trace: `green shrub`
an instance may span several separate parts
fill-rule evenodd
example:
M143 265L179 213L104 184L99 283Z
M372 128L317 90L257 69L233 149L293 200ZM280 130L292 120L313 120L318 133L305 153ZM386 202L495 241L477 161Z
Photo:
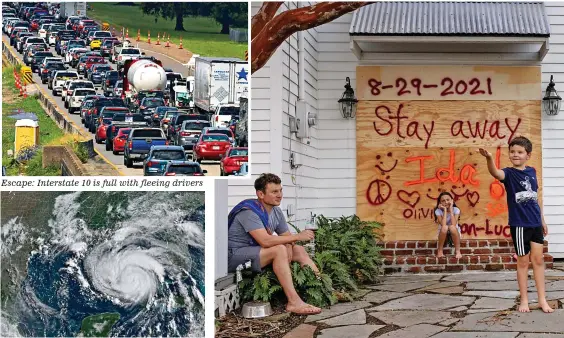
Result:
M316 219L317 227L315 242L315 254L312 259L320 270L320 275L316 276L310 267L300 267L298 263L292 263L291 268L295 289L303 300L316 306L324 307L336 303L337 297L341 300L352 300L351 291L356 291L359 284L369 281L374 281L381 271L381 261L380 249L377 245L378 235L375 231L381 227L380 223L361 221L357 215L335 219L329 219L319 215ZM259 274L253 274L247 271L243 272L243 281L239 284L243 300L284 301L284 293L270 265ZM294 225L290 224L295 230L300 232Z
M352 277L358 283L375 280L377 275L381 273L381 260L380 249L377 244L378 234L374 231L381 228L381 224L376 222L369 222L363 221L356 215L334 219L328 219L321 215L317 217L317 228L315 241L316 253L320 252L329 251L335 252L340 261L346 264Z
M309 266L300 267L300 263L294 262L291 265L291 270L294 286L302 299L308 303L315 306L324 307L334 304L337 300L333 292L331 278L325 274L320 274L318 277ZM253 300L267 302L284 300L284 293L276 276L273 271L271 266L268 266L260 273L254 276L250 271L243 272L243 279L239 286L242 294L241 295L244 301Z

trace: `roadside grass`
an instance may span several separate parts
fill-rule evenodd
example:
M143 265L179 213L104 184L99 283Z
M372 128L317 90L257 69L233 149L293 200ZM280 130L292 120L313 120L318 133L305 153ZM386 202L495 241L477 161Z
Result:
M15 87L15 81L13 75L13 67L3 67L2 74L2 163L7 169L7 175L45 176L58 175L62 174L59 167L55 166L46 168L42 168L42 150L38 151L31 159L24 164L17 165L13 165L13 159L6 156L9 149L13 150L15 138L15 121L17 120L7 117L14 114L14 110L21 109L25 112L31 112L37 115L40 128L40 145L53 144L59 144L64 134L63 132L42 108L36 98L32 96L28 96L27 98L19 97L19 92Z
M203 56L226 57L235 57L244 59L244 54L248 47L246 43L237 43L230 40L228 34L220 34L221 27L213 18L199 17L184 17L184 26L185 32L178 32L174 30L176 20L167 20L159 16L156 23L154 15L147 15L143 13L140 7L136 5L132 6L116 5L116 3L108 3L94 2L89 5L93 8L87 12L88 16L101 22L106 22L119 33L122 27L129 29L129 36L132 41L136 40L138 29L142 40L146 41L148 30L151 34L151 43L157 42L157 34L161 33L161 44L164 45L163 33L170 34L171 43L179 44L179 37L182 36L183 47L196 54Z

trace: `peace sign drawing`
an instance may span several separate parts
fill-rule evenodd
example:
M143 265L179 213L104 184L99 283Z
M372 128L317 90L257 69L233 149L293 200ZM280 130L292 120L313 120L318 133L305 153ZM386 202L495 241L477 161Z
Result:
M372 205L380 205L384 203L389 199L392 192L392 189L389 183L383 180L379 179L374 179L370 184L366 192L366 198L368 202Z

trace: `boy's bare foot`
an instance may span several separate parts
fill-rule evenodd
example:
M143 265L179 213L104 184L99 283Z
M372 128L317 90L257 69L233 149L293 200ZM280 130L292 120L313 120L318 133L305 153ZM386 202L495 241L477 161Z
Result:
M528 307L528 302L521 302L518 308L518 311L521 312L530 312L529 305Z
M438 250L437 255L438 258L444 257L443 251L442 250Z
M456 252L456 256L455 256L457 259L462 258L462 254L460 252Z
M539 302L540 307L542 308L543 312L547 313L551 313L554 312L554 309L551 308L549 304L545 301L541 302Z

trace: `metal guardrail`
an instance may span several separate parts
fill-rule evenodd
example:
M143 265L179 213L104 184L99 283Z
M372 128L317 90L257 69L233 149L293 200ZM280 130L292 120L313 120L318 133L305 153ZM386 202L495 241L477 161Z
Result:
M248 30L246 29L240 29L230 28L229 36L231 41L237 42L240 43L244 43L248 42Z
M58 124L61 129L68 133L77 134L86 138L89 138L89 141L79 142L84 145L88 151L90 158L94 157L96 154L94 148L94 143L90 135L86 134L66 117L64 114L59 111L57 105L47 96L40 89L36 94L38 99L45 109L47 114ZM2 39L2 52L11 64L15 65L19 64L25 66L12 52L8 45Z

